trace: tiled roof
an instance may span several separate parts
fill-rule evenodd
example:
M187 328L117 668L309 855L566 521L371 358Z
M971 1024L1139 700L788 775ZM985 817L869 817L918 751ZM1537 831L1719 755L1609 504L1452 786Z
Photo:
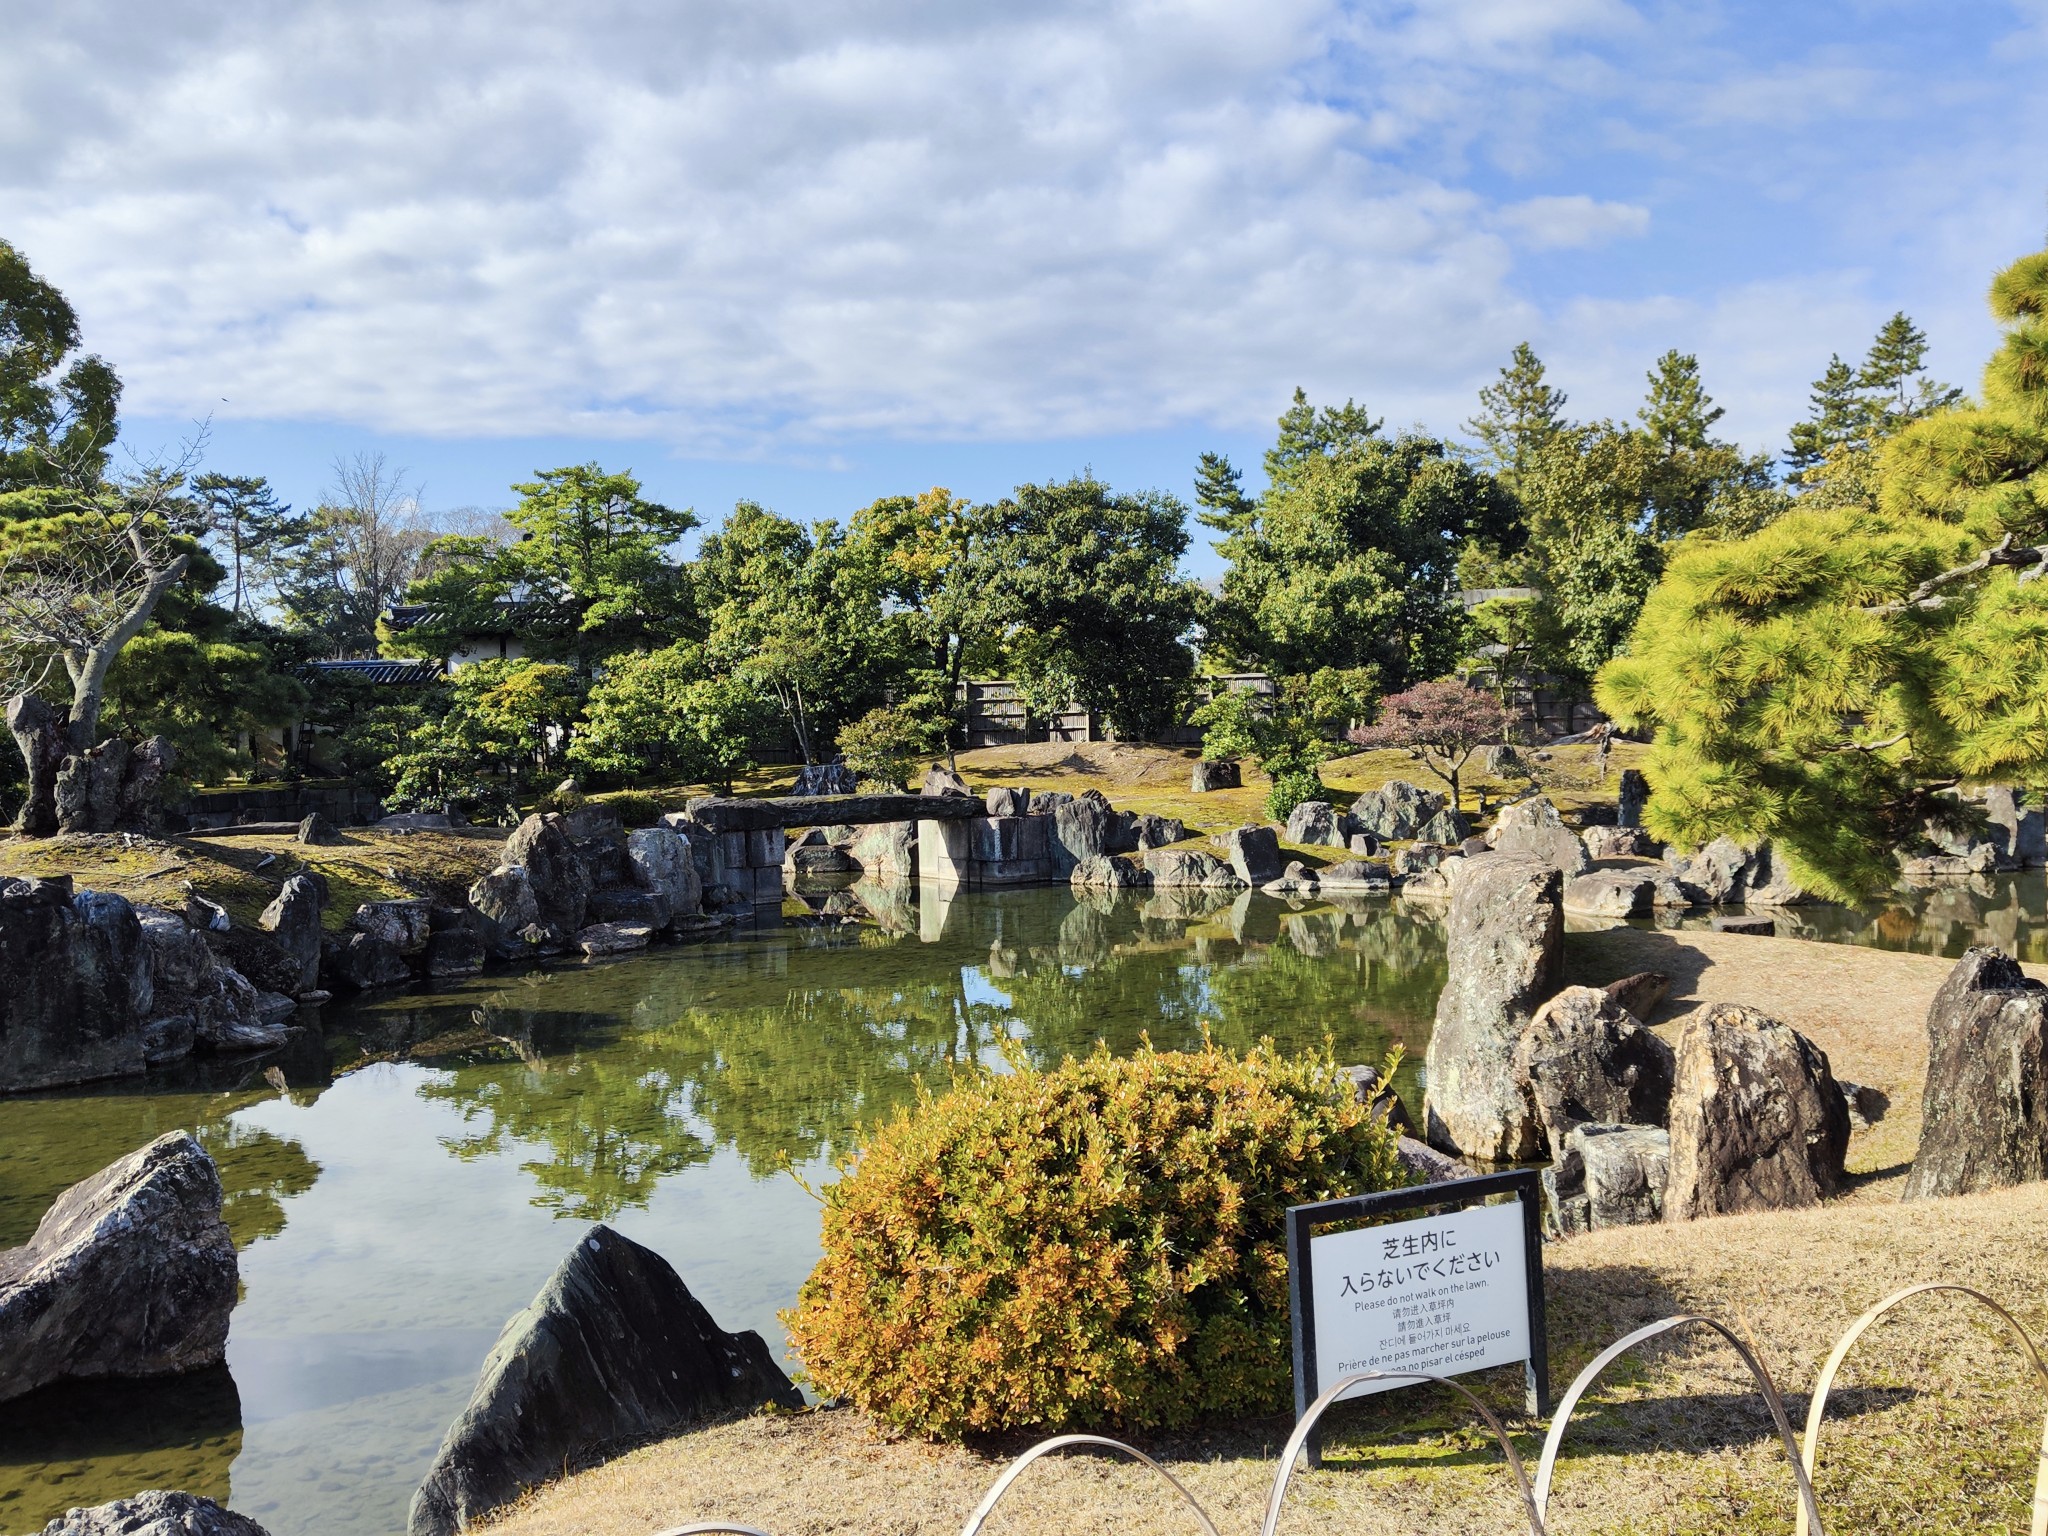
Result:
M395 659L371 658L355 660L325 660L312 662L310 667L319 672L344 674L360 678L374 684L415 685L432 682L441 675L441 664L435 660L407 658Z

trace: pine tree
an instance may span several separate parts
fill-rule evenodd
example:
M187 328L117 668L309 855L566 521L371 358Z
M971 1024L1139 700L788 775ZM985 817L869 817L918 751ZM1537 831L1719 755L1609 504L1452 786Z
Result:
M1227 456L1205 451L1198 460L1195 501L1205 510L1198 514L1200 523L1228 534L1249 531L1256 521L1256 502L1244 493L1241 474Z
M1529 467L1535 453L1567 424L1563 412L1568 396L1546 383L1544 365L1527 342L1516 344L1509 364L1500 368L1498 381L1479 390L1482 412L1463 425L1483 443L1497 475L1511 483L1517 481Z
M1928 339L1904 312L1897 312L1883 325L1875 338L1857 375L1857 386L1867 395L1867 406L1876 436L1883 437L1910 422L1960 403L1962 391L1926 378L1924 368Z
M1794 480L1803 481L1809 472L1824 462L1831 448L1861 446L1867 421L1866 405L1859 391L1858 374L1835 353L1822 377L1812 384L1808 419L1793 426L1789 434L1791 449L1786 461Z
M1709 430L1726 412L1714 404L1703 388L1696 356L1672 349L1661 357L1647 376L1650 388L1639 419L1666 458L1674 458L1681 452L1702 450L1710 445Z
M1303 389L1297 386L1289 408L1280 416L1275 447L1266 453L1264 462L1269 482L1276 487L1292 482L1310 461L1331 456L1371 440L1378 434L1383 423L1372 418L1367 410L1348 398L1342 407L1312 408Z

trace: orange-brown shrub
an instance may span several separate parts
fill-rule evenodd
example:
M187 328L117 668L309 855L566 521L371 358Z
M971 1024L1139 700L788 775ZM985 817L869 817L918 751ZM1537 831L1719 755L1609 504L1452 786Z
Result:
M1126 1059L1099 1053L1052 1070L976 1075L872 1134L824 1195L823 1255L784 1321L811 1385L914 1433L946 1437L1016 1428L1176 1426L1211 1416L1284 1410L1291 1378L1283 1213L1289 1205L1403 1184L1393 1134L1356 1102L1352 1081L1328 1060L1282 1057L1264 1047L1240 1058L1217 1049L1163 1053L1147 1048Z

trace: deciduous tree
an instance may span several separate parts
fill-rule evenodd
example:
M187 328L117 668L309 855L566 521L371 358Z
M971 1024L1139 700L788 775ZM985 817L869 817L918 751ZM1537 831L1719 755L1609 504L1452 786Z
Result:
M1414 759L1449 786L1454 807L1461 803L1461 771L1478 747L1502 741L1507 719L1497 698L1452 677L1425 682L1381 700L1378 718L1371 724L1350 730L1349 741L1366 750L1394 748L1408 751Z

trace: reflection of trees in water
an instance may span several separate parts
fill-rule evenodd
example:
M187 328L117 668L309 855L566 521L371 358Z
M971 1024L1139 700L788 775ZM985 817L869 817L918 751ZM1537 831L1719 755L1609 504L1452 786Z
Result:
M1146 1034L1163 1049L1198 1046L1205 1028L1221 1045L1242 1050L1269 1036L1285 1049L1319 1049L1328 1035L1346 1061L1377 1059L1392 1038L1407 1041L1416 1060L1444 968L1437 929L1391 902L1296 911L1262 897L1256 926L1280 937L1255 945L1235 938L1229 901L1192 922L1165 916L1155 900L1034 892L952 902L922 913L917 937L872 928L801 927L652 962L559 973L542 986L508 986L491 996L469 1038L486 1046L449 1057L421 1095L461 1112L469 1132L447 1144L460 1157L532 1150L537 1204L592 1220L647 1203L660 1179L708 1160L714 1146L732 1146L758 1176L847 1152L861 1127L913 1101L919 1080L941 1088L954 1071L986 1059L1006 1031L1045 1064L1104 1044L1128 1052ZM407 1032L423 1038L457 1038L444 1016L414 1021Z
M1782 909L1771 913L1782 934L1956 958L1972 945L1993 945L2022 960L2048 961L2048 877L2036 871L2022 874L1932 878L1903 883L1878 902L1859 907L1819 905Z
M280 1233L286 1225L285 1201L311 1189L322 1170L298 1142L261 1128L224 1118L201 1124L194 1133L217 1165L223 1189L223 1216L238 1250Z

